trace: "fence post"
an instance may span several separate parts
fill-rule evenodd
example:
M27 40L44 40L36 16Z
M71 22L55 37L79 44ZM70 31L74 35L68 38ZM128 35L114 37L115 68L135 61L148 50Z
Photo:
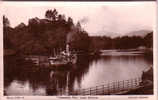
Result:
M137 88L137 79L135 79L135 85Z
M124 90L124 79L122 82L122 87L123 85L122 90Z
M112 87L113 85L113 94L115 91L115 83L114 81Z
M133 78L131 81L131 89L133 89L134 88L133 83Z
M131 89L130 88L130 82L131 81L127 80L127 90Z
M97 94L97 85L96 87L96 96Z
M90 89L90 96L91 94L91 87Z
M108 82L108 94L110 94L110 86Z
M120 91L120 88L119 83L121 82L117 81L117 91Z
M84 94L82 95L85 95L85 89L83 89L83 93L81 90L80 92Z
M105 91L104 90L104 85L102 85L103 87L103 96Z

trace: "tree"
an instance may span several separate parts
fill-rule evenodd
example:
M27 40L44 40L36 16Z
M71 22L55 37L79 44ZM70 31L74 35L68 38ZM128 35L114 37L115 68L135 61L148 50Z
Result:
M67 43L71 44L70 45L70 49L72 50L79 51L88 52L89 48L89 46L90 40L87 32L83 31L78 31L78 27L74 27L68 34L67 39Z
M73 19L70 17L68 17L68 21L67 22L69 26L75 25L73 23Z
M151 48L153 48L153 32L149 33L144 37L144 42L146 47Z
M58 13L56 9L52 10L54 11L51 10L47 10L45 14L45 17L50 20L52 21L56 21L57 19L57 17Z
M10 22L8 18L4 15L3 18L3 26L5 27L9 27L10 26Z
M81 26L80 22L77 22L76 27L77 31L81 31Z
M66 17L65 19L65 15L59 14L57 18L57 20L61 22L61 21L65 21Z
M34 18L29 19L28 25L26 25L23 23L19 24L17 27L13 28L7 27L5 31L4 32L4 36L5 48L8 48L12 46L14 48L16 48L16 51L23 54L48 54L52 53L52 50L55 49L65 49L65 48L67 41L68 34L72 32L71 43L72 44L70 48L77 50L82 50L86 51L88 49L89 37L87 33L81 30L81 26L79 22L75 25L74 26L73 19L70 17L69 16L67 21L65 18L65 15L61 14L58 14L58 13L55 8L54 10L47 10L45 14L46 19L40 19L36 17ZM4 20L3 22L5 26L9 26L9 21L4 15Z

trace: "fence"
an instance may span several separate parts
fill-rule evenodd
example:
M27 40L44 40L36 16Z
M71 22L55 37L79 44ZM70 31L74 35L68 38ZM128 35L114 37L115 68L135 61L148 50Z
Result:
M101 95L116 94L121 94L130 90L135 89L140 87L141 78L136 78L134 79L119 81L114 82L101 85L85 89L82 89L74 91L68 94L73 95Z

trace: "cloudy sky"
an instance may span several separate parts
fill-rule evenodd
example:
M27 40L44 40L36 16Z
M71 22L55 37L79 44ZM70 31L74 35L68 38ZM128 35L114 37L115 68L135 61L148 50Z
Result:
M80 21L84 30L85 30L91 35L120 35L126 34L132 31L147 30L152 30L155 25L156 11L156 3L154 2L100 2L79 2L49 2L26 2L28 3L24 2L17 3L19 2L14 2L14 6L11 2L9 3L3 3L4 16L5 15L6 15L10 21L12 27L14 27L22 22L23 22L28 25L28 19L33 17L44 18L45 12L48 9L52 9L56 8L57 10L60 14L65 14L67 18L69 16L73 18L74 22Z

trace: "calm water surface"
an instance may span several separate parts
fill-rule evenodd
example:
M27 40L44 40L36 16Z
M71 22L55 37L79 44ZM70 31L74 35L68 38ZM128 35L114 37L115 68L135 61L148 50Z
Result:
M87 88L91 87L105 83L135 78L140 77L141 77L142 73L143 70L150 67L152 64L152 60L149 59L142 54L141 53L143 52L120 52L113 50L105 50L107 51L103 51L102 56L98 58L95 58L82 56L78 58L78 64L74 65L71 69L67 70L57 70L42 68L39 69L35 67L33 69L31 65L29 65L25 64L25 65L16 59L12 60L8 60L5 65L4 72L4 81L5 95L60 95L61 91L68 92L73 91L77 89ZM17 63L14 62L19 62Z

